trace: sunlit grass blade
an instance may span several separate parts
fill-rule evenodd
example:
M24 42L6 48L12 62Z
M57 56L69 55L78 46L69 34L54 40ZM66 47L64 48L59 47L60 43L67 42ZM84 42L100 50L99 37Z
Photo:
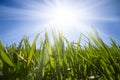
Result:
M3 50L0 51L1 55L0 56L2 60L10 66L14 67L15 65L14 64L6 54Z
M29 56L28 55L28 60L27 65L28 67L32 59L36 46L36 42L39 36L39 33L35 38L32 45Z

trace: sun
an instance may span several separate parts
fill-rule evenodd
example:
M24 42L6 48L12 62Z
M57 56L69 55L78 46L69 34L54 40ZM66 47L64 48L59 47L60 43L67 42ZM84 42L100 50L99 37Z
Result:
M77 21L77 16L75 11L66 6L60 6L56 8L52 8L54 9L50 11L53 11L51 13L51 17L52 23L65 26L73 25L74 22Z
M44 13L47 15L44 15L46 19L45 18L46 23L53 24L55 26L60 27L65 29L66 28L70 27L71 26L75 26L73 25L77 24L78 20L79 17L77 16L79 16L77 11L74 7L73 9L73 6L69 5L64 5L60 4L58 5L57 3L57 5L50 7L46 8Z

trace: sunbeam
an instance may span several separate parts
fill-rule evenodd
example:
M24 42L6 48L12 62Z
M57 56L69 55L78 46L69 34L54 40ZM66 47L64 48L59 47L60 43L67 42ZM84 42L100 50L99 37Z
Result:
M93 26L99 22L115 22L120 21L120 19L118 16L114 15L115 11L114 7L109 4L110 3L109 0L29 0L19 0L21 1L16 0L12 0L12 1L17 4L15 6L14 4L10 6L0 5L0 21L18 21L18 26L21 27L23 27L24 32L29 33L38 33L45 30L45 28L49 30L54 28L58 30L62 30L65 34L72 33L81 32L83 33L90 32L92 31L91 26ZM75 34L78 36L79 36L79 34ZM25 26L29 26L29 28L27 27ZM17 24L16 22L15 26ZM18 28L17 32L19 30ZM99 32L101 32L100 29ZM19 22L21 22L20 24Z
M88 24L92 21L100 20L101 21L114 21L118 20L118 18L110 17L101 16L102 12L97 10L102 8L100 7L105 5L107 1L101 0L102 1L96 0L87 1L75 0L76 1L70 0L54 0L48 1L50 0L36 1L32 1L24 0L26 1L21 0L23 1L16 1L17 4L18 2L21 6L21 9L19 6L18 8L10 7L0 6L0 9L3 11L0 11L1 15L2 16L6 16L5 18L1 18L1 19L16 20L34 20L39 21L37 20L44 22L46 24L50 24L55 26L60 29L60 26L63 30L67 28L68 31L68 27L73 28L71 27L75 28L76 26L76 28L80 27L80 29L84 28L84 26L80 24L86 23L83 25ZM105 11L105 9L102 9L102 11ZM105 15L108 13L104 13ZM82 28L79 26L83 26Z

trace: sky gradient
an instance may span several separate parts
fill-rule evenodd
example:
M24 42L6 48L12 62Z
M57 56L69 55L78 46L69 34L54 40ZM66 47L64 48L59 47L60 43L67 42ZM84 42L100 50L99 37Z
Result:
M8 45L13 43L16 42L16 43L20 41L23 36L25 35L29 36L30 40L31 40L37 35L35 34L41 33L41 36L43 36L45 31L45 29L47 29L49 34L51 34L51 31L53 27L58 30L62 30L63 33L68 40L72 41L74 40L75 41L79 38L80 32L84 33L85 34L90 31L91 31L91 27L97 28L96 29L105 42L107 43L110 41L107 41L109 37L112 37L114 39L120 44L120 19L120 0L18 0L0 0L0 40L2 40L3 44ZM56 16L58 17L54 16L55 11L60 9L62 10L65 8L60 8L64 6L69 8L66 9L66 10L70 9L69 12L69 13L73 13L73 11L76 15L70 14L75 17L74 18L75 20L73 21L73 17L72 19L71 17L69 22L63 21L65 22L61 22L62 24L58 23L57 19L60 15ZM64 17L68 16L67 11L66 14ZM55 8L57 7L61 7L59 8Z

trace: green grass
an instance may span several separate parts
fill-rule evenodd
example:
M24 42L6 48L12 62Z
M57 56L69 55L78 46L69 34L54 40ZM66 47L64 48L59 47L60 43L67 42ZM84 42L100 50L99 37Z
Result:
M99 35L96 36L90 33L89 36L90 38L86 44L85 46L81 45L81 35L77 43L73 43L69 42L60 32L59 37L53 30L53 34L54 44L51 44L50 40L47 33L45 33L45 38L44 40L40 39L40 44L37 44L38 45L40 45L40 48L36 48L36 43L40 35L37 35L34 40L31 46L30 43L27 37L24 37L19 44L19 45L14 44L10 46L4 46L1 41L0 43L0 80L88 80L90 79L95 80L93 79L102 80L119 80L120 78L120 49L116 42L112 39L110 39L111 41L111 46L109 46L103 42ZM94 79L91 78L93 77Z

